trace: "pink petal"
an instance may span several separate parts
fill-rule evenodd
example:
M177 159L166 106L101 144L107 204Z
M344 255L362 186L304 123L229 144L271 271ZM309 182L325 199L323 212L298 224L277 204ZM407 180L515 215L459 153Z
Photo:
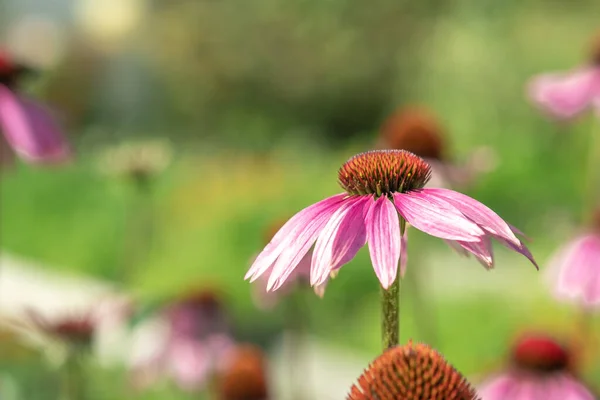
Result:
M375 272L383 288L387 290L396 279L401 250L401 238L399 220L397 211L392 202L385 196L381 196L376 200L370 202L368 211L365 222L370 255Z
M468 252L474 255L481 265L482 265L487 269L491 269L494 265L494 261L491 240L488 236L482 238L480 242L457 242L460 246Z
M371 197L363 196L358 196L349 199L344 205L337 210L321 232L316 242L312 260L311 285L320 285L326 281L331 271L340 267L348 262L355 256L359 249L363 247L366 242L366 232L364 214L365 205L373 199Z
M587 304L593 306L600 306L600 236L591 234L577 238L564 248L560 250L550 263L549 271L555 272L555 293L558 298L565 299L581 299Z
M528 87L528 92L529 96L534 103L544 111L558 118L567 119L571 118L582 112L591 105L592 101L600 95L600 68L596 67L590 67L563 74L548 74L539 76L533 79Z
M13 149L17 153L27 161L34 163L53 163L69 160L71 152L68 144L48 110L43 106L29 99L17 95L0 83L0 123L7 141Z
M480 386L477 391L483 400L505 400L510 398L509 394L515 390L519 386L519 382L517 378L513 378L511 375L507 374L491 378Z
M312 246L327 223L340 206L341 208L345 202L350 201L350 198L343 198L347 196L343 194L342 200L338 197L328 203L328 207L324 208L310 218L305 218L297 222L296 229L290 236L289 240L286 240L286 246L281 252L274 266L267 285L267 291L275 290L281 287L285 281Z
M190 338L183 339L181 338L171 344L170 353L170 368L173 378L180 388L187 391L193 391L201 389L206 384L211 368L211 360L208 352L208 348L202 343Z
M267 271L275 262L284 250L295 240L298 235L300 230L310 221L323 212L338 205L348 195L344 194L339 194L318 202L300 211L284 224L281 229L277 232L269 243L257 257L243 279L250 279L251 283Z
M516 245L520 245L520 241L515 235L508 224L492 210L483 204L472 198L461 193L451 190L438 188L436 189L423 189L422 191L429 195L439 197L451 204L467 217L478 225L484 230L495 236L503 239Z
M394 202L400 214L408 222L416 228L431 235L445 239L468 241L479 241L481 236L485 236L485 232L474 223L468 219L455 207L446 201L436 196L430 196L422 190L405 193L394 193Z

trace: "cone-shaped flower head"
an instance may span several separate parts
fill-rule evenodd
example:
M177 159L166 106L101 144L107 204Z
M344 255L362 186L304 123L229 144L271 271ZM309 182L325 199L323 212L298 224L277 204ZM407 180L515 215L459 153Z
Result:
M50 319L46 318L36 311L29 310L28 315L29 322L37 332L51 340L59 342L72 348L76 348L82 350L87 350L91 346L96 326L96 319L93 313L88 313L68 315L61 316L60 318Z
M574 238L558 250L550 261L547 269L549 280L554 296L560 301L578 301L587 307L594 308L600 308L600 210L598 210L591 228Z
M409 343L408 345L392 348L388 350L376 359L371 364L359 378L357 385L353 385L347 400L381 400L385 399L402 400L419 400L423 399L434 400L472 400L478 398L476 393L466 379L435 350L426 345Z
M27 69L15 63L4 53L0 51L0 127L7 142L14 151L25 160L32 163L55 163L65 161L70 158L70 148L49 110L44 106L19 93L18 88L18 79Z
M483 384L478 391L484 400L502 400L506 399L519 400L546 400L550 399L581 400L594 400L595 398L588 389L569 372L573 360L569 350L550 336L543 334L530 333L522 336L515 342L511 356L511 363L508 370L493 377Z
M382 147L389 149L403 149L411 152L423 158L431 160L443 160L446 158L445 149L446 145L444 136L441 128L438 122L431 112L424 108L415 106L396 110L382 125L379 142Z
M570 119L593 107L600 113L600 40L598 35L593 41L588 62L572 71L564 73L550 73L537 76L532 79L527 88L528 94L533 103L546 113L560 119Z
M222 374L218 377L217 390L217 396L218 400L268 400L268 387L266 375L266 360L261 350L255 346L251 345L242 345L233 350L229 358Z
M530 252L517 237L509 225L488 207L465 195L451 190L423 188L430 176L430 167L423 159L405 150L380 150L358 154L347 161L339 170L339 183L346 192L325 199L297 213L282 227L256 259L246 275L246 279L253 281L265 274L269 274L267 290L275 290L281 287L295 270L314 244L311 266L310 280L312 285L322 285L331 274L353 259L357 252L368 242L372 265L382 286L386 289L395 281L399 265L402 274L406 264L406 222L421 231L446 240L464 251L472 254L489 269L494 262L491 250L491 238L495 238L509 248L526 256L535 264Z

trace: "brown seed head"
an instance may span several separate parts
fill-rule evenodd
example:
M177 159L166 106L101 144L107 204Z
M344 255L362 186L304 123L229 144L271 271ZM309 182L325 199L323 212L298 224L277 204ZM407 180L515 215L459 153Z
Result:
M23 65L13 62L10 56L6 53L0 50L0 83L9 87L13 87L16 83L16 81L24 74L31 70Z
M600 232L600 207L593 212L591 224L592 229L598 232Z
M260 349L252 345L245 345L237 348L232 356L229 366L219 378L217 384L218 400L268 400L268 392L265 368L265 358Z
M425 108L419 107L408 107L410 108L399 109L386 120L382 126L380 136L380 142L385 148L394 149L403 149L411 152L421 157L438 160L443 160L445 157L445 142L442 130L438 122L431 112Z
M546 373L568 369L570 361L570 355L567 349L550 337L540 334L528 334L518 339L514 346L512 356L513 363L518 367L533 372Z
M208 288L197 289L199 288L193 288L184 293L184 295L179 300L178 304L205 312L212 313L220 312L223 307L222 297L218 291Z
M449 364L443 358L439 353L426 345L410 343L406 345L389 349L373 362L365 372L359 377L358 384L353 386L347 400L472 400L477 399L477 394L464 377Z
M338 180L344 190L353 195L374 194L378 196L395 192L406 192L424 187L431 175L431 168L424 160L414 154L404 150L376 150L358 154L347 161L340 169L338 173Z

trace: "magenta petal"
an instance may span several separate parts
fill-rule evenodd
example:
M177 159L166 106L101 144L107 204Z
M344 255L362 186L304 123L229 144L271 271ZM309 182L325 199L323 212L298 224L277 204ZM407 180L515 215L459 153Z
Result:
M596 67L590 67L563 74L548 74L539 76L533 79L528 87L528 92L529 96L534 103L544 111L558 118L568 119L573 117L580 113L590 106L600 93L600 68Z
M477 260L487 269L493 268L494 264L492 246L490 238L486 236L482 238L481 242L457 242L461 247L470 253L474 255Z
M478 225L484 230L500 238L519 246L520 242L513 232L509 225L492 210L478 201L466 195L452 190L439 188L435 189L424 189L421 191L430 195L440 197L458 209L463 214Z
M350 201L349 197L341 201L331 201L328 206L308 219L308 218L298 222L298 229L290 235L290 241L288 239L285 247L277 259L274 266L267 285L267 291L275 290L282 286L287 278L293 271L301 260L310 249L329 220L338 209L343 206L345 202Z
M63 135L48 110L43 106L29 99L17 95L0 83L0 123L7 141L14 151L27 161L34 163L51 163L65 161L70 158L70 148Z
M311 285L319 285L325 282L333 269L339 268L348 262L355 256L359 249L363 247L366 242L366 233L364 213L365 205L372 200L370 197L359 196L351 198L341 207L336 211L320 234L316 242L313 254L311 276Z
M485 232L474 223L468 219L455 207L446 201L436 196L431 196L421 190L407 193L394 193L394 202L400 214L408 222L414 227L428 234L445 239L467 241L479 241L481 236L485 236Z
M335 207L348 195L344 194L338 194L318 202L302 210L296 214L285 223L263 250L256 258L244 278L253 282L270 268L281 254L295 239L301 229L318 215L332 207Z
M369 251L375 272L383 288L388 289L395 280L397 275L401 249L401 238L398 214L394 205L386 196L381 196L376 200L370 202L368 211L365 222L366 226Z

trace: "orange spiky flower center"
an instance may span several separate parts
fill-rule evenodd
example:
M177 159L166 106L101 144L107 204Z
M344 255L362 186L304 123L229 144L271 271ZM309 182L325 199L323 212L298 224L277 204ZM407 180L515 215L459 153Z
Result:
M441 160L445 159L445 142L441 128L435 117L427 109L419 107L412 107L398 110L387 119L382 126L380 135L380 139L383 146L390 149L403 149L411 152L421 157L430 159Z
M385 399L418 400L424 399L433 400L470 400L477 399L477 395L474 390L462 375L455 369L435 350L424 344L414 344L410 342L404 346L391 348L377 358L359 378L358 384L353 386L347 400L381 400Z
M563 370L568 367L570 360L569 352L561 345L551 338L544 336L531 335L520 339L516 344L513 350L512 358L515 365L520 368L535 372L545 373Z
M233 354L228 367L218 380L218 400L264 400L268 399L268 390L265 369L265 358L259 348L251 345L245 345L237 348Z
M388 195L394 192L406 192L423 188L430 178L431 174L431 168L423 159L410 152L403 150L376 150L358 154L348 160L340 169L338 175L338 180L342 188L352 195L374 194L377 196Z

